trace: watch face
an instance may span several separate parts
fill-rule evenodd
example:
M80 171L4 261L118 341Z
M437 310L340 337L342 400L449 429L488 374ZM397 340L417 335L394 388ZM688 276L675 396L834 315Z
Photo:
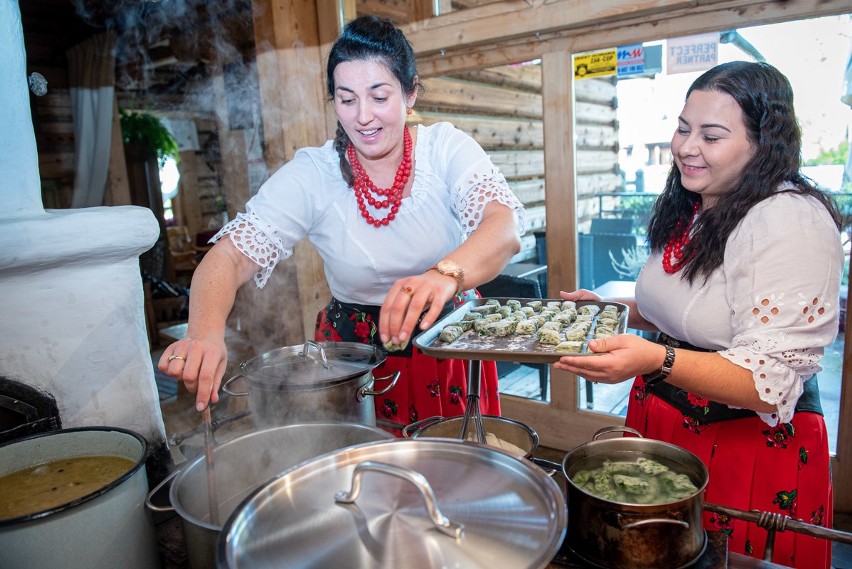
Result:
M454 275L458 275L460 271L460 267L456 262L444 260L439 262L436 266L440 272Z

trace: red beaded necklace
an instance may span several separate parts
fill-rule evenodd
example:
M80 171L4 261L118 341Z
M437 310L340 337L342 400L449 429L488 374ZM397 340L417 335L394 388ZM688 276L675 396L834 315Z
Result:
M366 173L355 152L353 145L349 145L347 149L347 156L354 173L354 189L359 210L366 222L376 227L387 226L396 216L399 210L404 188L411 174L411 158L412 142L408 127L404 127L403 158L398 168L393 185L386 189L377 188ZM372 216L367 209L367 204L377 209L391 209L384 218L377 219ZM373 194L384 197L385 199L374 197Z
M662 265L667 274L673 274L679 271L688 260L683 259L683 248L690 242L690 232L694 219L698 212L701 203L697 201L694 205L692 214L685 228L681 233L682 221L677 222L675 233L665 246L662 258ZM675 261L671 262L674 256Z

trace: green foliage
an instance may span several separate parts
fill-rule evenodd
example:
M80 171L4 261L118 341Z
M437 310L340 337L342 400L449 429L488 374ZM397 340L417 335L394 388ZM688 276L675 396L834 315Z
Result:
M842 141L837 148L828 150L821 149L819 154L816 158L806 161L805 162L805 166L828 165L842 165L846 163L847 158L849 151L849 141Z
M654 203L658 196L629 196L622 195L619 202L618 210L621 218L634 218L634 227L633 232L638 235L644 235L650 218Z
M152 115L140 112L130 112L120 108L120 122L124 144L137 144L150 149L156 153L160 167L164 166L167 157L172 157L177 163L180 159L177 141L159 119Z

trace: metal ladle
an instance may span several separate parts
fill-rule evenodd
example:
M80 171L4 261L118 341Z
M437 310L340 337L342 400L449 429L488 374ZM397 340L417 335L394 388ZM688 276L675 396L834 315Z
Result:
M204 425L204 437L205 457L207 476L208 501L211 525L219 526L219 514L218 501L216 487L213 441L213 433L210 407L209 403L202 412L202 417Z

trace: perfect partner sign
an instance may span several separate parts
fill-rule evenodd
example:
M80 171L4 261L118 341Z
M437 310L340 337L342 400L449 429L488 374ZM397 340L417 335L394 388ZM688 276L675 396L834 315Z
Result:
M718 60L719 33L705 34L671 39L667 40L666 50L667 56L667 73L672 74L707 70L715 66Z

